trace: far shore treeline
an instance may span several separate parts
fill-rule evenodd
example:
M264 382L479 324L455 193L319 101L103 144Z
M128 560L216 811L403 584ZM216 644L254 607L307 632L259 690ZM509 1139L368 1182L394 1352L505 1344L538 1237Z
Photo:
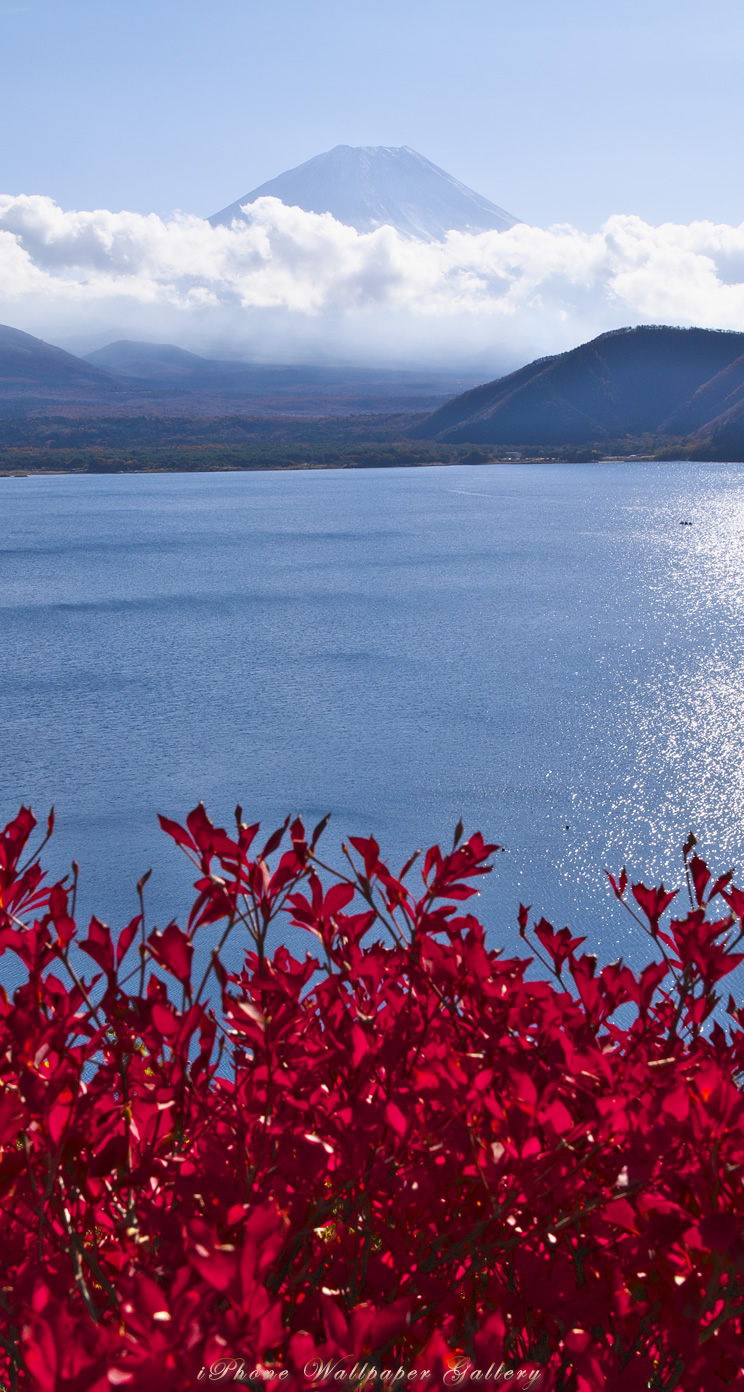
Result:
M569 352L536 361L500 379L461 392L457 377L351 369L286 368L214 363L200 358L183 368L176 349L157 345L113 345L128 371L108 371L17 331L0 327L0 474L51 471L80 473L378 467L492 463L517 459L568 461L633 458L744 461L744 333L644 326L610 332Z

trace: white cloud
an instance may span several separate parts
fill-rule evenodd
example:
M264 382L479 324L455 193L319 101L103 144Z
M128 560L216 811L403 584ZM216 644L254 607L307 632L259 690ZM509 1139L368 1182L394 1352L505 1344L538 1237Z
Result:
M265 356L342 355L465 360L484 353L514 360L570 346L609 327L645 321L744 329L744 228L701 222L653 227L634 216L616 215L593 235L563 225L541 230L521 223L505 233L451 234L440 244L407 241L388 226L363 235L325 215L309 214L265 197L252 206L248 223L216 228L193 216L177 215L170 220L126 212L67 212L44 196L0 196L0 316L8 323L56 339L103 342L110 336L168 337L199 348L225 344Z

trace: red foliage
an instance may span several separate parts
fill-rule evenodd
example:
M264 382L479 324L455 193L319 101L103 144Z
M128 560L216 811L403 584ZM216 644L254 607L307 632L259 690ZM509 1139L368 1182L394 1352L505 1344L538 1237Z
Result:
M223 1379L299 1387L343 1381L371 1386L424 1381L429 1389L485 1381L557 1392L743 1389L744 1191L744 1015L729 997L729 1029L714 1020L716 983L739 963L744 897L725 875L711 885L706 865L685 847L691 912L662 927L671 896L662 888L631 887L658 959L636 974L620 962L600 970L576 938L540 919L532 951L546 967L545 980L527 976L529 961L488 949L481 923L463 908L494 849L477 836L425 855L419 890L408 887L413 863L392 875L373 839L351 841L344 873L330 871L300 821L288 822L251 858L258 827L217 830L199 806L182 826L162 824L195 863L197 896L186 926L147 933L143 912L117 936L94 917L82 942L76 937L74 878L46 888L37 855L20 867L35 821L25 808L0 838L0 952L15 952L27 971L11 1002L0 990L0 1378L7 1387L55 1392L165 1391ZM314 934L323 962L265 950L268 927L282 917ZM243 970L229 973L219 956L230 933L248 934ZM216 940L203 981L192 981L196 933ZM634 916L624 871L612 888ZM98 974L83 979L78 948L94 960ZM520 934L530 939L528 910L519 910Z

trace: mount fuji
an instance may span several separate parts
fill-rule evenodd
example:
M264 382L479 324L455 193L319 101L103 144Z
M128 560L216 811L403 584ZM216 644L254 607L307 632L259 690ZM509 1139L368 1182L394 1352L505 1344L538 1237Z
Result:
M236 220L245 220L244 207L267 195L311 213L331 213L335 219L365 234L387 224L406 237L440 242L449 230L476 233L492 230L506 231L520 221L408 147L354 147L340 145L255 188L245 196L208 219L213 226L230 226Z

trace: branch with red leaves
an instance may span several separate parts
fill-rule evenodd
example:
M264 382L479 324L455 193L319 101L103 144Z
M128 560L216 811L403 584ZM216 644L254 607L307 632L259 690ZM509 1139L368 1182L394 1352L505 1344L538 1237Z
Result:
M20 1392L110 1392L111 1387L178 1392L204 1380L241 1380L257 1366L292 1388L327 1385L326 1371L367 1366L366 1385L397 1367L437 1388L452 1385L451 1365L532 1369L540 1392L743 1389L744 1253L744 1013L729 996L727 1028L717 1016L720 982L743 960L744 896L727 873L714 881L690 839L683 854L691 906L685 917L666 919L675 894L610 876L613 892L648 932L651 956L640 972L579 952L585 940L519 909L519 931L532 956L508 956L489 948L483 926L466 906L497 847L457 830L451 852L434 847L393 873L374 838L349 840L342 871L321 860L322 822L308 838L301 820L287 821L256 850L259 829L237 814L234 833L214 826L201 805L181 824L160 820L195 865L195 900L186 921L146 931L142 881L140 913L117 934L95 916L81 936L75 916L76 877L47 886L38 853L27 853L36 822L25 808L0 836L0 948L23 963L24 979L11 998L0 988L0 1382ZM306 929L322 960L267 949L269 928L285 923ZM222 949L239 934L245 947L240 971L227 970ZM209 962L199 981L192 979L196 960Z

